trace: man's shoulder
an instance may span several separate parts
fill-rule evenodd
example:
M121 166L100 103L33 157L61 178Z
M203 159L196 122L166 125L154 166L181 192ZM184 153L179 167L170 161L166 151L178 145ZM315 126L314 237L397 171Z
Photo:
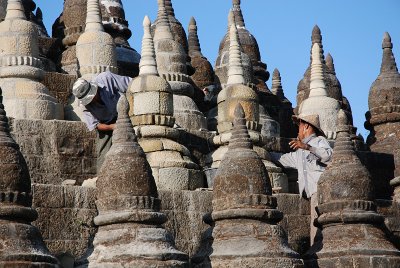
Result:
M317 143L323 142L325 143L329 143L327 139L323 136L315 136L311 138L310 142Z

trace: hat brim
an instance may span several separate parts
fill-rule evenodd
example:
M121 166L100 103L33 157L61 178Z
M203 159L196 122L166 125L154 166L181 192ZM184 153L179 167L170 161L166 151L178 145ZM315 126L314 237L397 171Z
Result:
M91 103L95 96L96 96L98 88L98 85L94 83L90 83L90 87L89 91L85 96L85 97L80 99L81 104L85 106Z
M319 134L319 136L323 136L325 137L324 131L320 128L316 126L312 123L307 120L304 119L299 117L296 115L292 115L292 119L298 126L300 123L300 121L306 122L308 124L313 126L315 130L316 130L320 133L316 133Z

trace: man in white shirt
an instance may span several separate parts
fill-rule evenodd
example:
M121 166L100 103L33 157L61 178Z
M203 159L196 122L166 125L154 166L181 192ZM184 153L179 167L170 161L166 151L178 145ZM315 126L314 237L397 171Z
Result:
M283 166L297 169L298 173L298 177L299 191L300 195L304 195L310 198L311 210L311 230L310 237L312 246L318 229L313 224L314 220L318 217L315 209L317 205L317 184L320 177L325 168L330 161L333 151L323 132L320 128L319 117L318 115L300 115L298 116L294 116L293 118L299 126L299 130L297 139L290 142L289 145L294 152L283 154L272 153L271 155L274 161L278 162Z

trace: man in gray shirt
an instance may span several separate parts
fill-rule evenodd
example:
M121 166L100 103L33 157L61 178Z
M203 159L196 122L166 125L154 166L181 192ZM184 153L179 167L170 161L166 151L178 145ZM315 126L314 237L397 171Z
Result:
M112 135L117 117L117 110L116 108L120 95L126 93L129 84L132 79L130 77L117 75L107 71L97 75L91 82L87 81L81 77L74 83L73 94L79 99L80 103L83 107L83 112L87 126L90 131L97 130L96 151L97 149L97 171L99 171L104 159L112 144Z
M311 243L312 245L317 232L317 228L313 226L314 219L318 217L315 209L317 205L317 184L319 179L327 164L330 162L333 151L328 141L324 136L323 132L320 128L319 119L319 115L310 115L306 116L301 115L293 117L296 122L299 126L298 138L289 143L291 149L296 151L284 154L271 153L273 160L278 162L283 166L297 169L298 173L298 177L299 191L300 195L304 195L310 198L311 208L311 231L310 235Z

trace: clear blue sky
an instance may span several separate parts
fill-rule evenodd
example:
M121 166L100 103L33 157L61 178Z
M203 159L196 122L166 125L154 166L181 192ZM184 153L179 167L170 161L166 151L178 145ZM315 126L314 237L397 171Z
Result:
M286 96L295 104L297 85L309 63L312 27L316 24L321 28L325 53L330 52L334 59L337 75L342 85L343 94L349 99L352 107L355 125L365 138L369 132L363 127L365 113L368 109L368 93L371 85L378 75L382 56L381 44L384 32L389 31L394 45L394 53L400 65L400 0L394 0L282 0L278 1L258 0L242 0L242 8L247 29L256 37L261 51L262 60L266 63L271 74L274 68L278 68L281 72L283 85ZM227 29L227 18L229 10L232 4L231 0L172 0L176 15L186 30L191 16L195 17L197 21L200 41L203 53L214 66L217 55L219 44ZM131 46L141 52L142 22L144 16L148 14L152 21L156 18L157 10L157 0L123 0L126 15L130 25L133 35L130 41ZM63 0L35 0L36 4L43 10L44 21L50 35L52 24L62 10ZM271 85L271 79L267 84Z

